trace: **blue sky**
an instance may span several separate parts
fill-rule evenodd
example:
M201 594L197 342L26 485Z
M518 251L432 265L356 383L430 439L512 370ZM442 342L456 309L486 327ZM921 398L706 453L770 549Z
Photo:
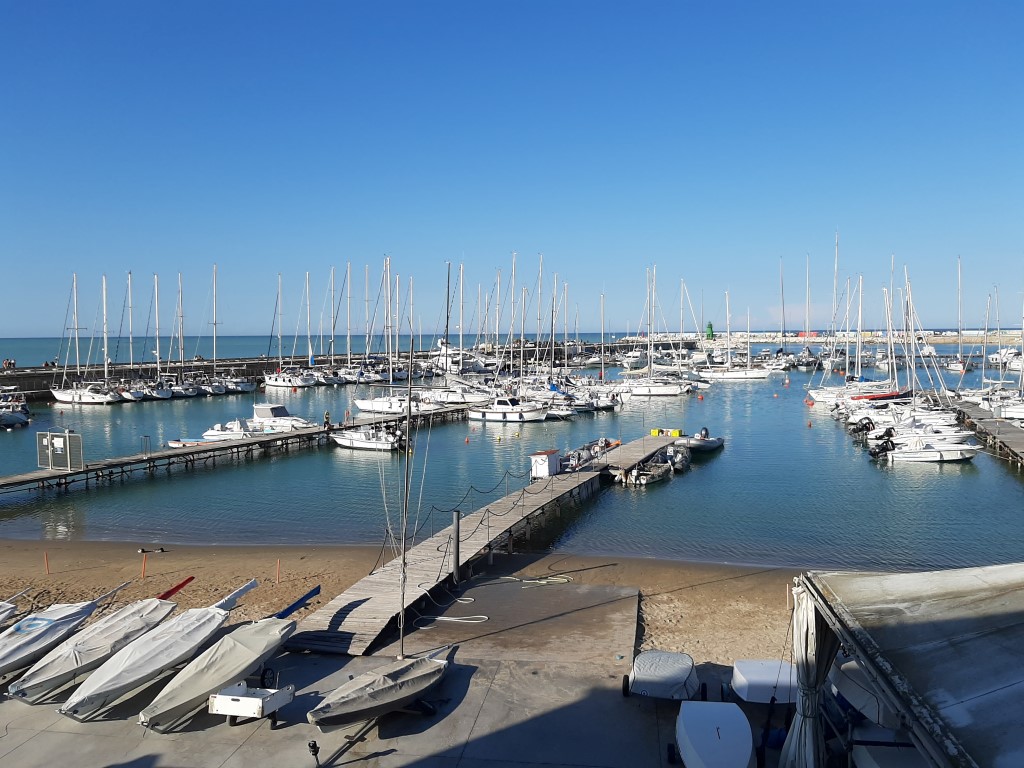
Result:
M535 329L538 254L544 253L543 314L549 313L554 275L568 284L569 326L597 332L602 292L608 331L635 330L644 318L646 272L656 265L659 312L676 329L682 279L693 304L684 314L725 326L725 292L729 291L733 328L780 326L780 267L785 275L786 326L802 329L809 259L811 326L824 327L832 319L834 234L840 232L839 284L864 276L864 326L884 327L882 288L908 271L918 315L927 327L957 325L957 256L962 257L964 324L981 328L988 298L998 292L1001 325L1020 327L1024 282L1024 157L1022 5L1016 2L658 2L612 3L590 0L462 2L70 1L7 2L0 4L0 243L6 274L0 336L60 335L73 272L78 272L81 315L94 316L103 272L108 276L110 315L121 316L126 273L134 273L136 322L145 325L154 273L161 279L161 325L170 326L181 271L186 333L207 333L212 265L218 264L220 333L267 333L273 321L278 272L283 273L285 330L304 324L303 281L310 272L314 328L322 312L330 268L353 267L353 316L363 322L364 266L369 264L374 302L385 254L407 297L409 276L414 279L414 326L428 335L443 326L446 263L465 264L465 325L475 327L477 294L492 295L501 269L504 332L512 322L507 296L513 251L517 253L517 297L529 288L528 331Z

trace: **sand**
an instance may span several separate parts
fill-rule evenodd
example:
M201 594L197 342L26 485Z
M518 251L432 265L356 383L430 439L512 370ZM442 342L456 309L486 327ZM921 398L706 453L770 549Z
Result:
M130 601L159 594L191 575L196 579L174 598L182 609L212 604L251 578L260 580L260 587L248 593L232 613L231 623L257 619L278 611L320 583L323 593L296 615L300 617L333 598L370 571L378 561L379 549L362 547L230 547L167 546L164 552L154 551L159 545L118 542L69 542L0 540L0 601L28 587L29 593L18 601L19 610L38 610L55 603L89 600L127 580L132 582L111 601L112 609ZM641 593L641 624L636 650L658 649L690 653L696 661L727 665L744 658L790 658L788 590L797 571L655 560L551 554L510 560L497 556L488 571L531 577L560 573L570 575L574 583L638 587Z

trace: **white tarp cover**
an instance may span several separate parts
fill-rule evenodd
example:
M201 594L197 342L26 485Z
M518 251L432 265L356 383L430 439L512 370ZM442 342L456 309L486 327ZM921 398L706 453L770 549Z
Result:
M984 766L988 768L1018 768L1024 764L1024 730L1020 704L1024 695L1024 563L906 574L811 572L801 577L851 652L855 653L866 674L877 682L888 704L901 712L911 733L937 766Z
M211 607L186 610L123 648L107 660L78 688L58 712L84 720L121 696L154 679L161 673L189 659L226 621L228 613L225 609Z
M172 728L185 719L207 702L209 697L233 683L243 680L258 669L294 632L296 624L293 620L269 618L238 627L220 639L178 673L158 695L139 715L139 724L161 731Z
M635 657L630 677L630 692L641 695L673 700L684 700L693 698L699 692L699 682L692 657L687 654L652 650L642 652Z
M414 701L441 680L448 664L446 660L427 657L394 660L381 667L350 679L328 694L319 705L307 713L307 720L314 725L342 725L370 719L401 708Z
M0 635L0 683L16 672L30 666L53 647L63 641L95 611L99 604L95 601L73 604L55 604L43 611L32 614L20 620Z
M824 768L826 759L822 725L818 716L822 692L829 668L839 648L839 640L819 613L804 587L799 585L794 588L793 639L793 664L796 669L798 683L797 710L780 757L779 768Z
M25 675L9 686L9 695L24 701L33 702L50 693L76 676L93 669L126 645L150 630L170 614L176 606L174 602L151 598L131 603L89 625L83 630L67 639L40 659Z

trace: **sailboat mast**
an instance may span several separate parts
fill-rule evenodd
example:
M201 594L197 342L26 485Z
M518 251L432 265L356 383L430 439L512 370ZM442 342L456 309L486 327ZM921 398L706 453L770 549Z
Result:
M129 327L129 370L133 371L134 367L133 352L133 311L132 288L132 274L130 270L128 273L128 303L129 317L128 321Z
M346 338L347 366L351 366L351 278L351 263L347 261L346 270L346 288L347 292L346 315Z
M216 376L217 360L217 327L218 323L217 314L217 265L213 264L212 307L213 344L212 355L213 360L212 369L212 375Z
M104 383L109 379L108 331L107 316L107 286L106 275L102 274L102 302L103 324L102 328L103 336L104 377Z
M180 271L178 274L178 288L177 309L178 329L179 351L179 378L183 375L184 363L184 344L183 321L182 283L182 275Z
M77 273L73 273L73 321L75 341L76 374L80 379L81 374L80 355L78 312L77 279Z
M314 365L315 361L313 353L311 338L311 316L309 282L309 273L307 269L305 273L305 286L307 325L307 358L310 366Z
M411 374L414 362L413 345L410 343L409 358L409 363L406 392L406 424L405 457L403 491L401 510L400 573L400 599L398 620L399 628L399 644L398 659L404 659L405 602L407 583L407 533L411 490L412 468L412 386L413 378ZM459 563L454 563L455 569L459 569ZM413 330L410 325L410 337Z
M159 299L158 274L154 273L154 301L155 323L155 345L156 367L156 375L159 380L161 373L160 365L161 359L160 354L159 307Z
M283 361L282 331L281 326L283 322L282 293L282 275L280 272L278 275L277 307L278 311L277 334L279 363L278 367L280 372L284 368Z
M605 344L604 333L605 329L604 306L605 296L603 292L600 296L600 379L603 383L605 376Z

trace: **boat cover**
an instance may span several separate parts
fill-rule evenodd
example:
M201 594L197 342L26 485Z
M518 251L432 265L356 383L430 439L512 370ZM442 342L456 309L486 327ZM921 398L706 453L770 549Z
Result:
M307 719L311 724L336 726L365 721L402 708L412 702L440 681L448 665L446 660L423 657L396 660L374 670L352 678L327 695L320 705L308 712Z
M735 661L730 685L734 693L744 701L754 703L769 703L773 696L778 704L796 703L798 689L796 670L790 662L778 659L766 660L758 660L745 659Z
M678 751L686 768L747 768L754 765L753 741L750 722L737 704L729 702L682 701L676 724L676 735Z
M223 637L180 671L145 709L139 714L139 724L160 731L168 730L186 719L207 702L209 697L235 682L241 681L253 673L280 648L296 629L295 620L269 618L239 627Z
M121 649L100 666L73 694L58 712L83 720L123 695L152 680L161 673L191 658L199 648L211 638L227 619L229 611L214 606L187 610Z
M97 600L72 604L54 604L45 610L25 617L0 634L0 682L4 682L31 665L78 628L98 607Z
M92 670L129 643L149 631L169 615L176 606L174 602L152 598L131 603L91 624L79 633L67 639L44 656L19 680L9 686L9 694L24 702L34 703L82 673Z
M675 700L684 700L693 698L699 692L699 682L692 657L687 654L653 650L640 653L634 660L630 678L630 692L645 696Z

